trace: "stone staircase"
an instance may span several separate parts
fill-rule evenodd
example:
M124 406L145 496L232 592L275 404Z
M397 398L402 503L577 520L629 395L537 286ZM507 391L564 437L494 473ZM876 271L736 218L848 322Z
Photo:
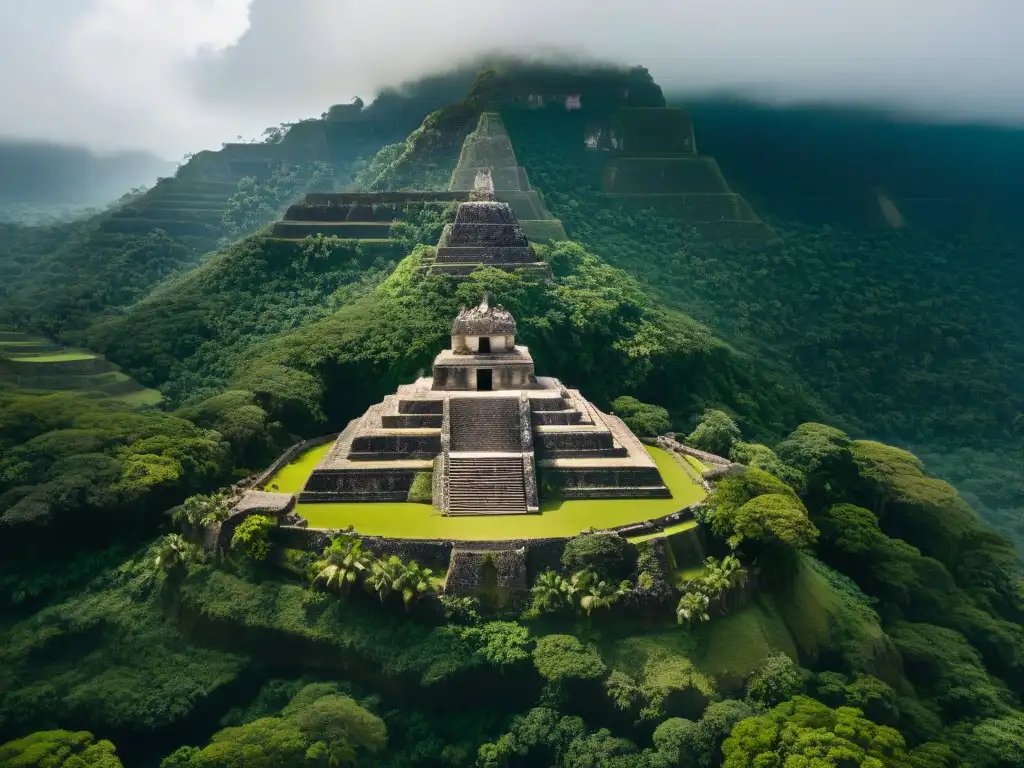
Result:
M495 514L524 514L528 511L525 492L522 454L501 455L461 457L451 455L450 460L449 497L448 515Z
M521 430L522 415L519 397L481 396L450 398L449 403L449 421L451 436L451 447L449 455L447 515L488 514L523 514L528 511Z
M507 452L520 454L522 450L520 423L519 401L517 397L463 397L451 399L451 452Z

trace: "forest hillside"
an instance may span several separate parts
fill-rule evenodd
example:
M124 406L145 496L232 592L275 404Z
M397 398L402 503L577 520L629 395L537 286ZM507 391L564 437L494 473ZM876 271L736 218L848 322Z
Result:
M1016 195L1018 135L888 124L884 118L705 101L666 120L679 135L648 134L647 159L681 154L689 133L744 226L731 230L683 215L646 195L616 194L609 128L645 131L667 97L645 68L517 63L507 58L385 90L375 101L330 105L319 118L269 128L260 140L197 152L167 181L128 194L95 217L37 225L0 223L0 767L243 768L279 766L659 768L786 766L833 768L1007 768L1024 764L1024 342L1024 239L999 205ZM511 313L541 375L556 377L641 437L640 449L685 477L700 501L621 530L580 527L567 537L453 542L414 535L403 521L434 514L432 468L402 502L359 504L396 520L397 537L309 525L308 502L245 509L246 494L301 492L310 465L355 418L420 376L451 342L453 318L484 297ZM484 266L460 275L432 269L458 210L451 197L428 203L375 203L373 195L446 192L482 114L503 149L499 120L519 168L569 238L531 244L536 268L511 271ZM292 236L276 224L307 198L342 192L367 196L349 207L387 237ZM955 148L961 135L990 148L937 169L916 170L932 147ZM466 562L478 564L473 590L456 592ZM571 501L541 482L555 509ZM861 136L860 159L837 148ZM790 135L820 137L786 147Z

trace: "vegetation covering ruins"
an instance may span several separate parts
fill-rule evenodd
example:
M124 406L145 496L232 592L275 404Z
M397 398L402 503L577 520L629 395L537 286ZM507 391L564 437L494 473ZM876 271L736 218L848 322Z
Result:
M503 63L480 74L458 71L266 133L264 140L197 154L171 178L92 219L46 226L1 225L0 246L0 765L192 768L275 766L859 766L1004 768L1024 762L1024 591L1021 579L1021 323L1019 242L939 235L914 225L915 206L894 193L911 226L866 233L781 219L747 178L740 194L721 148L705 153L700 121L669 107L647 70Z

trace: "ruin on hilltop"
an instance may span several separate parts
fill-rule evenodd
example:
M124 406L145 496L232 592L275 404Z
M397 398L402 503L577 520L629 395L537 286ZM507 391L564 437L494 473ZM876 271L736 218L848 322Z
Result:
M310 476L299 497L301 502L405 501L418 474L431 474L434 506L444 515L521 514L539 511L540 486L538 474L564 498L587 499L626 498L665 498L671 496L651 455L618 417L601 412L577 390L569 389L556 379L536 375L529 349L516 343L517 326L513 315L484 296L478 307L464 308L452 322L450 347L435 357L432 375L403 386L348 424Z

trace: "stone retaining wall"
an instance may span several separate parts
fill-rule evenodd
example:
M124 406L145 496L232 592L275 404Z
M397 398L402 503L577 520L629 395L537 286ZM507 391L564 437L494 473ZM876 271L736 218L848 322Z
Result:
M728 465L732 464L731 460L714 454L690 447L680 442L673 437L668 435L663 435L658 437L653 441L653 445L674 452L692 456L703 463L715 466Z
M471 550L460 547L453 550L445 581L444 590L445 594L460 596L473 596L488 586L484 583L485 571L485 563L489 560L493 565L498 586L508 594L508 599L521 599L528 593L530 588L524 548L493 550Z
M296 502L295 494L285 494L257 491L249 491L243 495L240 501L233 505L227 519L220 523L215 534L216 546L220 549L225 550L229 548L235 531L240 524L250 516L259 514L266 515L282 520L294 509Z
M493 541L460 541L436 539L406 539L375 536L360 536L364 543L364 547L378 555L397 555L404 560L415 560L422 565L442 570L447 568L454 548L482 551L496 551L525 548L527 570L531 577L545 570L559 567L563 551L570 537ZM283 525L273 532L275 543L285 547L304 550L320 554L329 544L332 538L343 531L311 529L292 525Z

